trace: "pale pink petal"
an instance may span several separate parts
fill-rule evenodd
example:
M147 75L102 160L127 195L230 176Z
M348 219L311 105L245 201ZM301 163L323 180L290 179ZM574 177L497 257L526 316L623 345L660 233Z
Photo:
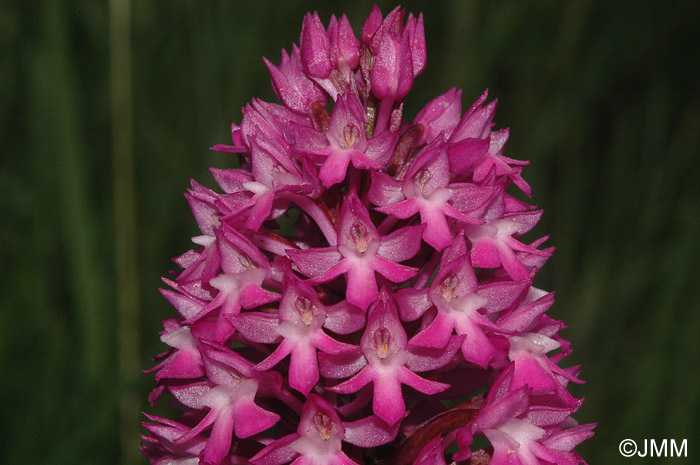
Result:
M398 264L378 256L377 256L373 264L374 268L377 272L391 281L396 283L405 281L416 275L419 269ZM374 297L376 298L376 293Z
M398 422L392 426L387 424L384 420L375 415L371 415L360 420L352 422L344 422L345 432L344 441L351 444L365 448L376 447L389 443L396 438L400 424Z
M423 228L422 226L408 226L397 230L381 238L380 245L377 254L385 259L398 263L407 260L415 256L418 252L421 244L420 240Z

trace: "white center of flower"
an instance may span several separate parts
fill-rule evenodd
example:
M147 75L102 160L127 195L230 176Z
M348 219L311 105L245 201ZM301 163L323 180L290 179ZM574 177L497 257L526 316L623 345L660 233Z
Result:
M389 330L384 327L382 327L375 331L373 336L375 348L377 355L380 359L384 359L388 356L389 352L389 348L392 341L391 334Z
M364 253L368 248L370 238L366 227L359 223L354 223L350 229L350 234L354 243L356 250L361 253Z
M241 265L246 268L249 269L257 268L257 267L251 260L248 256L244 255L240 255L238 258Z
M284 174L288 173L288 171L278 163L274 162L276 163L272 163L271 170L273 173L278 174Z
M426 183L430 180L432 176L430 172L426 169L422 169L416 173L413 178L414 182L418 185L421 191L423 190Z
M456 289L459 283L459 279L455 274L450 274L441 283L440 288L443 298L449 303L453 298L457 298L459 297L454 295Z
M331 418L323 413L317 412L313 418L313 424L315 428L318 432L321 438L326 441L330 438L333 426L333 422Z
M344 127L343 131L343 135L344 139L340 144L345 146L342 148L348 148L353 147L360 134L359 130L354 124L349 124Z
M312 323L314 315L314 306L312 302L306 297L302 296L298 296L295 302L295 308L302 318L303 323L308 326Z

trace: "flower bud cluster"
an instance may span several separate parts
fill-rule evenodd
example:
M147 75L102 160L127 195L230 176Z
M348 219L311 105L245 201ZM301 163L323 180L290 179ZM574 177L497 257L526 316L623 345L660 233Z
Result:
M216 151L238 154L241 168L211 170L220 192L193 182L185 195L202 234L192 239L196 247L173 260L179 266L161 291L179 315L163 321L162 342L170 347L150 370L157 383L149 398L154 404L166 391L183 414L176 420L146 414L142 451L153 464L279 465L388 464L440 465L448 462L504 464L584 464L573 448L592 434L593 425L580 425L571 417L583 403L567 391L568 382L579 383L578 367L561 368L560 364L572 351L559 332L565 325L547 315L554 295L533 287L532 280L554 250L543 246L547 236L528 242L522 237L536 226L543 212L507 192L512 185L530 197L530 188L521 175L526 163L503 155L509 131L494 129L495 100L488 103L486 91L462 114L461 90L452 89L430 102L410 121L403 112L403 100L427 63L423 20L397 8L384 17L375 5L357 38L345 15L324 26L317 12L304 17L299 44L276 65L265 59L280 105L255 99L243 109L242 123L232 125L232 144L213 146Z

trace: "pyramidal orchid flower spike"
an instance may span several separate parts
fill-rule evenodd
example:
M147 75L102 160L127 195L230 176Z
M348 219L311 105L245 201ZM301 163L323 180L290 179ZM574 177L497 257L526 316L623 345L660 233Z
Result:
M543 238L523 239L537 224L543 212L513 196L518 191L530 198L530 187L521 175L526 163L505 156L508 129L495 129L496 100L489 102L486 91L462 114L462 91L454 87L430 102L412 118L403 113L403 102L427 64L423 18L397 8L385 15L375 6L357 35L345 15L331 17L326 27L317 13L305 15L298 44L283 52L279 65L264 59L280 104L254 99L244 107L241 123L232 125L232 142L212 149L238 157L238 168L210 170L219 188L212 190L193 181L185 195L202 234L192 238L193 248L173 260L180 269L164 280L163 294L178 314L164 321L160 339L169 349L154 358L152 405L165 395L181 412L176 420L145 414L141 451L152 464L267 465L307 465L586 464L574 448L593 434L594 424L579 425L572 417L584 402L569 393L568 383L581 383L578 367L564 366L571 346L559 333L564 324L547 316L554 294L533 287L533 279L554 251Z

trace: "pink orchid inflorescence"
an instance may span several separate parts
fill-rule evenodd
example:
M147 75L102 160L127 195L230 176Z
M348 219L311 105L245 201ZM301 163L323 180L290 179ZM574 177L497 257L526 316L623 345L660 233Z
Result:
M150 370L158 383L149 398L154 404L166 390L183 413L177 421L148 414L141 449L152 464L280 465L387 464L395 465L494 464L585 464L574 448L592 434L593 424L580 425L571 417L583 403L567 391L568 382L580 383L577 367L562 368L558 364L571 353L570 344L558 334L564 324L546 315L554 295L533 287L532 280L554 250L541 247L547 236L526 244L521 238L539 222L542 212L505 191L513 184L529 198L531 189L521 176L525 163L503 155L509 130L494 130L495 101L488 103L486 92L462 115L461 90L452 89L427 104L411 122L403 112L403 100L427 64L423 19L396 8L385 17L375 5L357 37L344 14L324 27L317 12L304 17L299 46L283 52L279 67L265 59L280 105L255 99L244 108L241 125L232 124L232 145L216 145L214 151L238 154L241 168L211 169L220 193L193 182L186 195L200 230L193 249L174 259L179 268L161 292L180 315L163 321L162 341L170 347Z

